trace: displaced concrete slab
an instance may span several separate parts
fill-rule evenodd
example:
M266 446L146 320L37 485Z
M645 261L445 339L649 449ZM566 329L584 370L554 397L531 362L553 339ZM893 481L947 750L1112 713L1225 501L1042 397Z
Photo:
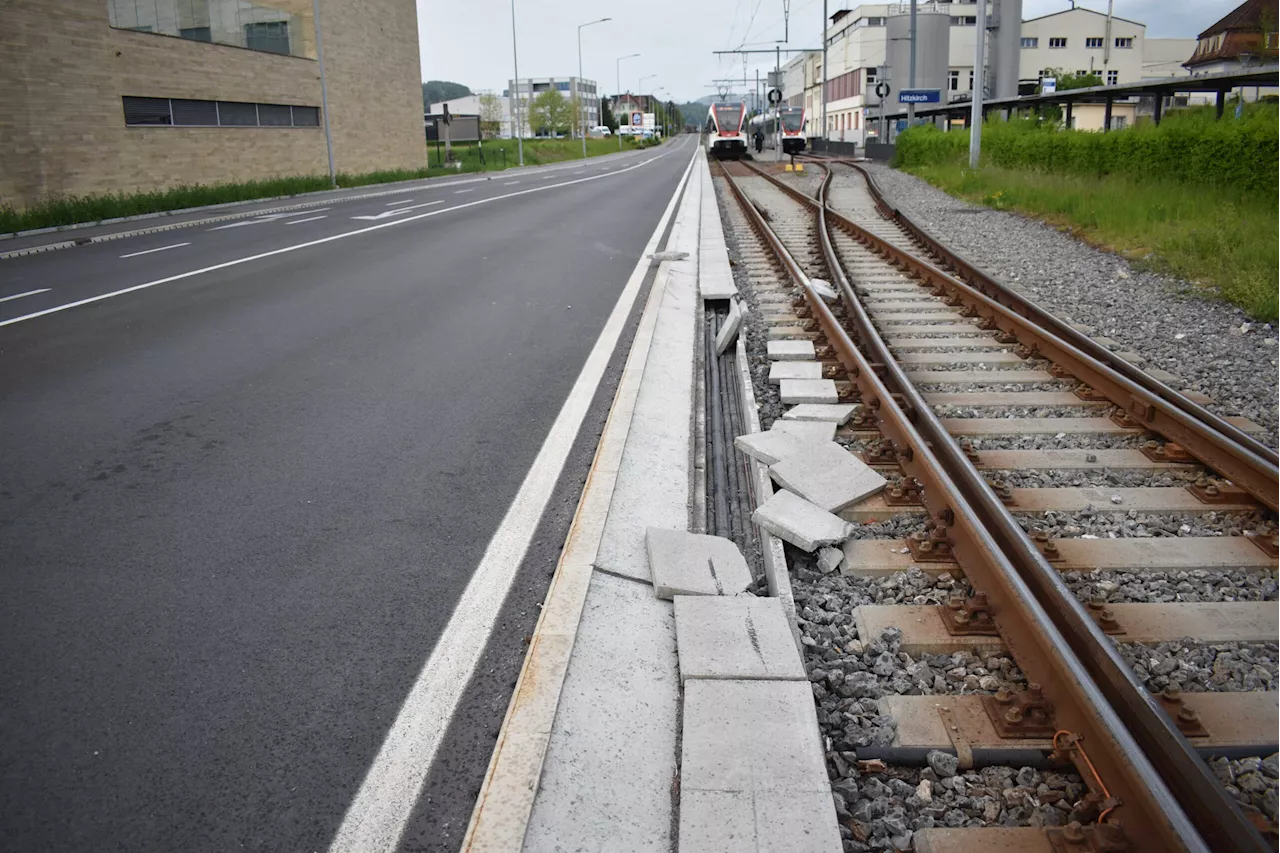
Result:
M818 403L809 403L797 405L787 410L783 415L783 421L829 421L837 425L842 425L848 422L857 408L857 404L849 403L824 404Z
M836 425L833 421L789 421L778 419L771 425L770 430L784 432L817 442L825 442L834 440Z
M888 481L837 443L811 444L802 452L790 454L770 467L770 475L775 482L829 512L837 512L883 489Z
M785 380L819 380L823 378L821 363L816 361L774 361L770 366L768 381L772 384L778 384Z
M742 853L748 851L799 853L830 853L842 848L822 752L811 689L805 681L694 680L686 682L683 721L679 850L683 853Z
M770 466L797 453L803 453L815 443L812 439L783 430L770 430L762 432L735 437L734 445L737 450L750 458Z
M647 528L645 538L654 589L659 598L669 599L676 595L735 595L743 591L752 581L750 570L737 545L729 539L679 530Z
M811 552L824 545L837 545L850 537L854 531L853 525L800 497L784 490L775 493L753 513L752 518L754 522L776 536L807 552Z
M718 331L716 338L716 350L718 355L722 355L735 342L744 318L744 310L737 299L732 299L730 303L728 315Z
M671 848L672 801L671 780L675 777L679 705L679 685L672 604L655 599L647 585L596 572L591 582L551 733L532 811L524 839L523 853L605 849L622 853L667 853Z
M681 681L697 678L722 679L805 680L806 674L780 602L776 597L734 596L675 596L674 603Z
M769 359L777 361L811 360L816 358L816 351L812 341L776 340L767 341L767 355Z
M782 403L787 404L819 403L832 404L839 402L839 397L834 381L829 379L785 379L780 382L780 398Z
M705 301L728 299L738 296L738 292L733 280L732 273L727 263L727 257L721 270L718 264L709 264L701 270L698 278L700 296Z

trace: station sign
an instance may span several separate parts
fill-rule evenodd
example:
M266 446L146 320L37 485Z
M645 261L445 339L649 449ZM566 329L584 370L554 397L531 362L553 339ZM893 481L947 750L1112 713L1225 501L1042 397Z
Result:
M941 103L941 89L933 89L904 89L899 92L899 102L908 104L919 103Z
M1044 77L1041 82L1041 87L1040 94L1056 94L1056 77Z
M643 114L640 112L632 112L630 125L638 127L643 125Z

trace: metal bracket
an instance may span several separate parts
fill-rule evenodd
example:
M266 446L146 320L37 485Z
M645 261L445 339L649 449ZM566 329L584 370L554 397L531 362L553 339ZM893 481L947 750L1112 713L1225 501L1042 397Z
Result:
M1052 706L1044 698L1040 685L1031 682L1026 691L1014 694L1002 687L994 696L982 696L982 703L999 737L1009 739L1034 739L1051 738L1057 729L1052 720Z
M1097 596L1091 599L1087 605L1087 609L1090 615L1104 632L1110 635L1126 633L1123 628L1115 617L1114 611L1109 608L1104 598Z
M1055 378L1064 379L1071 378L1072 374L1069 370L1058 363L1055 362L1050 364L1048 372Z
M1246 493L1242 490L1211 477L1204 477L1187 486L1187 490L1203 503L1208 504L1218 504L1236 502L1246 499Z
M1204 726L1195 710L1186 705L1182 698L1180 689L1174 685L1170 685L1156 695L1162 707L1174 721L1182 734L1188 737L1208 737L1210 733Z
M999 636L992 614L991 607L984 592L976 592L974 596L967 598L958 596L951 598L948 604L940 607L942 620L949 634L953 636Z
M1016 502L1012 488L1006 480L996 479L998 480L988 481L988 485L1005 506L1015 506Z
M981 461L980 454L974 446L972 440L967 438L961 438L959 442L959 447L971 464L977 467L983 467L984 463Z
M935 526L927 534L921 531L917 531L907 538L906 543L915 562L955 562L955 556L952 550L952 541L946 532L946 527Z
M967 771L973 768L973 755L971 746L958 723L950 706L946 705L938 705L937 710L948 738L956 751L958 762L958 770Z
M1161 443L1155 440L1146 442L1141 446L1140 451L1149 459L1156 462L1175 463L1193 463L1197 461L1181 445L1174 442Z
M1246 534L1246 537L1267 554L1273 558L1280 557L1280 538L1276 534L1264 535L1250 535Z
M1056 853L1125 853L1133 849L1124 833L1123 828L1117 824L1091 824L1086 826L1074 821L1063 827L1049 827L1044 830L1051 849Z
M914 477L907 476L896 481L888 486L882 494L885 504L889 506L922 506L921 494L922 486Z
M1032 540L1046 560L1051 562L1060 561L1064 559L1054 542L1047 531L1041 529L1037 529L1031 533Z
M1100 392L1088 385L1082 384L1075 388L1074 392L1077 397L1083 401L1088 402L1109 402L1109 398Z
M1137 420L1127 411L1117 408L1110 414L1110 418L1113 422L1122 427L1134 429L1141 428L1142 424Z

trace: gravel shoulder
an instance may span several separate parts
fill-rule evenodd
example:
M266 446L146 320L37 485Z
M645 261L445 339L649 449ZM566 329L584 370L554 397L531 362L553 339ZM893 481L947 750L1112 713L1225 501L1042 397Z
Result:
M1027 296L1064 319L1093 326L1096 334L1118 342L1122 350L1138 352L1148 361L1146 366L1162 368L1184 378L1187 390L1201 391L1214 399L1218 414L1246 416L1268 429L1260 439L1274 448L1277 443L1277 333L1270 324L1258 323L1230 304L1195 295L1189 283L1136 268L1123 258L1092 247L1041 221L961 201L913 176L879 164L866 164L889 201L927 229L1004 282L1021 287ZM845 181L857 177L843 171Z

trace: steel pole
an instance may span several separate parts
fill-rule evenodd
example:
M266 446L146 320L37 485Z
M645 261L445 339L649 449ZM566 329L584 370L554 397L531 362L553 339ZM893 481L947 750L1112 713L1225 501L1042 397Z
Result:
M911 0L910 7L910 19L909 23L910 29L909 56L909 88L914 89L916 85L917 43L917 0ZM908 102L908 127L913 125L915 118L915 102ZM979 1L985 3L985 0Z
M781 157L781 147L782 133L780 115L782 93L783 89L783 83L780 72L780 46L775 49L775 74L778 84L779 98L779 102L775 108L775 162L779 162Z
M975 76L971 107L969 163L972 169L978 168L981 148L981 136L983 121L983 104L985 81L986 0L980 0L977 5L974 70Z
M513 64L515 74L514 87L512 91L513 97L513 134L517 137L518 149L518 158L519 166L524 167L522 137L522 129L520 121L519 102L520 104L519 92L520 80L518 70L518 62L515 9L515 0L511 0L512 30Z
M578 76L577 85L579 101L578 110L579 131L581 136L582 144L582 156L584 160L587 156L586 135L584 112L585 106L583 102L581 91L583 75L581 35L582 31L584 25L579 25L577 33L578 37Z
M828 76L827 59L827 38L826 34L828 25L828 5L827 0L823 0L823 25L822 36L823 40L822 51L822 92L821 96L822 112L822 137L824 141L824 149L829 149L827 106L827 87Z
M615 89L614 114L615 121L618 126L616 133L619 151L622 151L621 127L621 123L616 114L617 99L620 97L620 63L623 58L618 58L616 62L616 85Z
M332 186L337 187L336 175L327 96L327 82L323 49L319 0L313 0L313 10L317 52L322 88L322 109L328 161L329 177Z

